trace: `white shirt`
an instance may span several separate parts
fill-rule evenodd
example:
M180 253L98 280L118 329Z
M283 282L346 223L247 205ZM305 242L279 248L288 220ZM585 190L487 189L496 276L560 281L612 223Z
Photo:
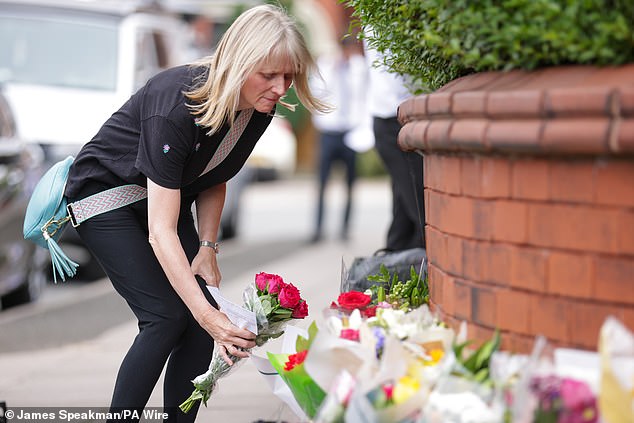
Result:
M406 79L397 74L388 72L384 65L382 65L382 57L379 52L364 43L365 49L365 55L369 72L369 110L372 116L383 118L387 118L396 117L398 108L400 104L412 95L407 88L407 84Z
M366 113L366 96L368 71L363 55L356 54L349 57L347 61L340 55L321 56L317 61L318 68L323 80L314 77L310 81L311 89L316 97L334 106L334 110L330 113L320 114L313 114L313 123L318 131L345 132L353 130L361 124Z

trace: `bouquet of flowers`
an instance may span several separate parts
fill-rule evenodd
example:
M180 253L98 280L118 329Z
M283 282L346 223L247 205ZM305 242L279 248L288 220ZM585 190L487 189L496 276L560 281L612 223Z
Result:
M290 389L297 402L309 418L313 418L324 399L326 394L314 381L307 373L303 364L308 352L307 348L294 354L278 354L268 353L269 360L278 373Z
M534 423L597 423L599 414L596 397L585 382L555 375L533 377L530 383L530 391L537 399L537 406L534 412L533 419Z
M257 347L263 346L267 342L282 335L287 324L294 319L304 319L308 314L308 306L305 300L301 298L300 291L291 283L286 284L280 276L261 272L255 276L255 284L251 284L243 291L243 308L256 314L257 330L255 341ZM178 407L185 413L189 412L196 402L202 400L205 405L217 385L219 379L229 374L241 359L228 353L233 365L226 364L216 347L213 352L211 363L207 372L196 377L192 382L195 388L191 395Z

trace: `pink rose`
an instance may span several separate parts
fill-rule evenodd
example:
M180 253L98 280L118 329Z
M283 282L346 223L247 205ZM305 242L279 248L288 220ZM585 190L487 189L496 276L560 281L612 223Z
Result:
M268 293L275 294L279 292L281 288L285 285L282 278L278 275L261 272L256 275L255 282L257 287L259 291L266 292L268 288Z
M294 309L297 305L301 299L299 290L291 283L284 286L279 293L278 299L281 307L290 309Z
M340 334L340 338L349 340L354 341L359 341L360 339L360 334L359 330L347 328L345 328L341 330Z
M277 294L287 285L280 276L276 275L269 275L271 276L268 282L268 292L271 294Z
M269 274L262 272L259 273L255 275L255 282L258 290L261 291L265 291L267 286L267 282Z
M308 308L307 304L304 300L300 300L300 301L295 308L294 308L292 313L292 317L298 319L302 319L308 316Z

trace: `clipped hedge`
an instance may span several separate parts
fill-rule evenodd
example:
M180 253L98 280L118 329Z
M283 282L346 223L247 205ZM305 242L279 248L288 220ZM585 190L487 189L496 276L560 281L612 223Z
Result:
M353 8L359 25L373 27L374 33L366 36L369 43L386 54L385 64L395 73L411 75L417 86L423 87L423 91L435 90L455 78L471 73L490 70L531 69L548 66L574 64L615 65L634 62L634 0L383 0L342 0Z

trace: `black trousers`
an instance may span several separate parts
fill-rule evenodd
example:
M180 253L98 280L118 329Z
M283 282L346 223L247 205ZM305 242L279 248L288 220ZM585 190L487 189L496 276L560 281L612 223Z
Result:
M318 200L315 233L316 237L321 234L324 219L325 197L325 191L330 174L331 169L333 164L338 161L342 162L346 169L346 201L342 218L341 235L346 237L349 227L352 204L352 192L354 183L356 179L356 152L346 145L344 141L345 132L322 132L320 136L319 175Z
M425 220L423 177L423 161L421 156L415 153L405 152L400 149L397 143L397 138L401 127L396 117L386 119L375 117L373 121L373 126L375 138L375 146L391 178L392 196L392 219L387 236L386 249L396 251L420 247L425 248L425 237L423 228Z
M147 201L140 202L96 216L81 224L77 229L82 240L101 264L116 290L125 300L138 320L139 331L120 367L112 397L111 410L130 409L143 410L167 362L163 391L165 412L170 414L169 421L194 422L198 409L198 405L186 415L176 408L190 395L194 387L190 381L207 370L212 355L213 339L195 320L183 302L173 289L158 261L148 241ZM183 202L178 225L178 233L184 250L191 263L198 250L198 236L191 211L192 199ZM78 199L107 188L90 184L79 194ZM202 280L198 279L201 288L212 305L217 307Z

